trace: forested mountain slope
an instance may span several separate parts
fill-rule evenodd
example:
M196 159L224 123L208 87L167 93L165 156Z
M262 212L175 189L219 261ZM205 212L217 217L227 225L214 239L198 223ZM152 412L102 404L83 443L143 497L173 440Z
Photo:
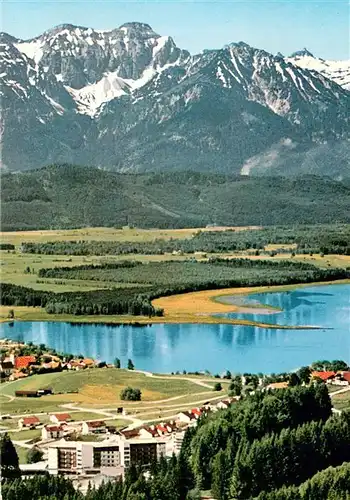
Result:
M254 177L182 172L170 174L123 174L72 165L54 165L24 173L3 174L1 178L2 192L2 230L14 230L95 226L109 226L120 227L128 224L143 227L202 227L209 224L226 225L260 225L304 223L350 222L350 182L334 180L309 175L295 178L271 177Z

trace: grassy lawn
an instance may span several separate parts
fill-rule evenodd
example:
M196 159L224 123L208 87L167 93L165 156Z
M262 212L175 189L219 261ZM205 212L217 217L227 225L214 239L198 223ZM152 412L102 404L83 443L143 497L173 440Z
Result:
M335 408L339 410L344 410L349 411L350 409L350 389L349 391L335 395L332 398L332 403L334 407Z
M120 418L120 419L105 420L106 424L109 426L114 426L118 428L123 428L129 425L130 425L131 421Z
M17 398L12 401L7 400L5 403L1 403L1 410L3 414L21 415L23 414L30 415L34 413L47 412L61 412L66 411L59 407L60 403L59 401L51 401L46 398L28 398L26 401L26 398ZM64 399L61 403L69 402Z
M14 445L19 459L19 463L22 464L26 464L27 462L27 457L28 449L18 445Z
M122 260L138 260L144 262L155 262L167 260L185 260L188 256L174 256L170 254L160 255L127 255L85 256L44 255L15 252L0 251L1 261L1 274L2 282L7 283L11 283L39 290L45 290L57 292L64 292L81 290L85 291L118 286L118 282L114 281L113 282L93 280L47 279L39 278L37 274L40 268L73 267L88 264L98 265L104 262L114 262ZM28 266L31 270L30 274L26 272ZM122 283L123 288L129 284ZM129 286L136 286L130 282Z
M60 413L64 413L68 412L71 417L72 421L82 421L103 419L104 418L103 416L93 412L86 412L82 411L74 412L67 410L61 409Z
M10 432L8 433L11 439L11 440L20 441L27 441L41 436L41 430L39 429L26 429L28 430L23 430L16 432Z
M65 403L74 402L86 405L92 405L104 404L107 400L110 405L122 405L119 395L121 390L127 386L141 388L143 402L157 401L175 396L205 392L209 389L187 381L176 379L161 379L149 377L139 373L111 368L107 369L94 369L75 372L66 372L37 375L19 381L13 384L3 384L0 388L0 393L14 395L15 390L31 390L39 388L52 387L54 394L38 398L24 400L18 397L13 401L4 403L2 410L7 413L24 411L25 406L32 412L37 411L52 411L57 410L57 406L53 409L49 407Z

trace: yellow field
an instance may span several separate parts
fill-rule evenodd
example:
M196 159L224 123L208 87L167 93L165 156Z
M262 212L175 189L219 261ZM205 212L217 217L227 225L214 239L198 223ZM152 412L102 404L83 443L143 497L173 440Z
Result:
M237 231L251 229L260 229L260 226L231 226L229 227L188 228L184 229L151 229L127 228L119 229L99 227L95 228L90 228L66 230L21 231L11 232L0 232L0 241L16 245L20 245L23 241L30 242L69 241L131 241L138 242L153 241L156 239L174 239L191 238L197 231L220 231L229 229L233 229Z
M217 379L202 376L204 380L209 380L208 387L199 384L197 380L183 379L166 375L152 377L136 371L118 370L114 368L97 368L75 372L64 372L36 375L11 383L0 384L0 393L3 398L1 405L2 413L17 414L56 411L64 404L74 404L90 408L108 408L122 406L134 411L144 412L150 409L158 410L156 405L168 402L175 407L182 405L186 406L190 401L204 400L210 397L221 397L210 388ZM46 387L51 387L55 394L30 399L14 397L16 390L34 390ZM128 386L142 390L142 402L127 402L120 399L120 391ZM91 418L91 414L80 412L78 419Z

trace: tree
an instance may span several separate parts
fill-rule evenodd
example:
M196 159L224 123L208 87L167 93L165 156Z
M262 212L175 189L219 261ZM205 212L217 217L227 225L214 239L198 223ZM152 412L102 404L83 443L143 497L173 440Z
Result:
M20 477L21 473L19 467L19 462L17 453L15 448L10 438L7 433L4 433L0 439L0 449L1 471L1 477L5 479L12 479Z
M13 308L12 310L11 308L8 312L8 318L10 319L14 319L15 315Z
M307 384L309 383L311 375L311 370L308 366L304 366L299 369L297 373L299 377L301 382Z
M122 390L120 394L120 398L123 400L130 401L140 401L141 399L141 390L137 388L126 387L126 388Z
M223 378L230 380L232 377L231 372L228 370L227 369L226 373Z
M300 385L300 381L301 382L299 377L296 372L292 372L289 377L289 386L293 387L294 386Z
M218 500L227 500L229 497L229 482L232 470L231 469L231 465L227 457L226 449L225 451L221 449L215 456L213 461L212 470L212 488L211 488L213 496Z
M216 382L218 383L215 383L213 390L216 391L220 391L222 390L222 386L220 382Z
M120 369L121 367L121 362L119 358L115 358L114 363L115 368Z
M43 457L43 452L37 447L35 446L28 450L27 455L27 463L35 463L41 461Z
M134 370L134 364L132 360L130 359L128 359L128 363L127 366L128 370Z

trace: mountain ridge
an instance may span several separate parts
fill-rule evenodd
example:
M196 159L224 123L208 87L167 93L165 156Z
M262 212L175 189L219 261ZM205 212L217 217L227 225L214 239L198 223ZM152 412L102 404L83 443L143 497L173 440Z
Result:
M54 28L26 42L3 33L1 40L1 50L4 70L1 74L3 111L2 128L3 165L10 170L22 170L55 162L69 162L94 165L123 171L174 170L187 168L249 174L254 173L293 174L308 171L337 177L346 175L348 168L347 157L349 150L348 110L350 93L320 71L305 67L305 50L292 58L282 58L240 42L194 55L178 47L170 36L160 36L148 24L132 22L111 30L98 30L66 24Z
M2 230L57 229L100 226L119 227L130 224L140 227L203 227L207 225L263 225L284 224L298 224L340 222L350 223L350 179L341 182L326 178L309 175L294 178L265 176L259 177L193 172L169 172L133 174L112 172L90 167L71 165L53 165L20 173L1 174L2 196Z

